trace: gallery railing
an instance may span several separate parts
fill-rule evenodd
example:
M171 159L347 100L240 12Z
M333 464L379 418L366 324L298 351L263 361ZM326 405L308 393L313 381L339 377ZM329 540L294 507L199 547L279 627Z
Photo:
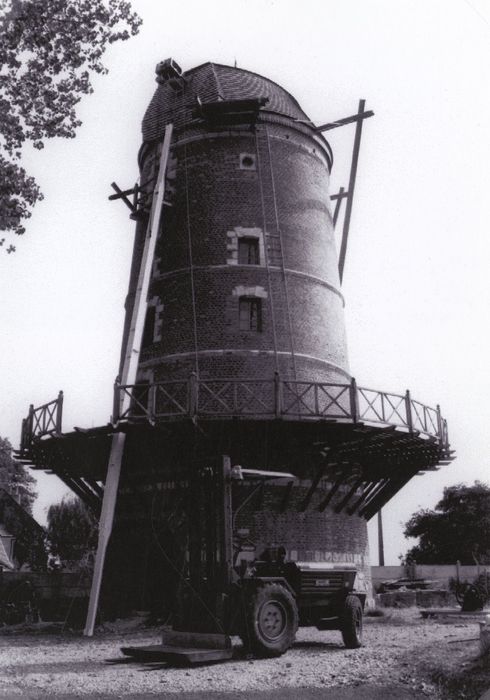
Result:
M63 393L61 390L56 399L41 406L36 408L31 403L27 417L22 420L21 437L19 453L20 457L27 455L32 443L33 437L40 438L47 436L61 435L62 426Z
M437 438L442 446L448 447L447 422L442 418L439 406L432 408L412 399L409 391L399 394L380 391L358 386L355 380L342 384L283 380L277 373L273 379L199 379L193 374L188 379L131 385L115 385L113 422L142 419L153 423L163 420L182 417L199 418L266 418L317 419L396 426L430 437Z

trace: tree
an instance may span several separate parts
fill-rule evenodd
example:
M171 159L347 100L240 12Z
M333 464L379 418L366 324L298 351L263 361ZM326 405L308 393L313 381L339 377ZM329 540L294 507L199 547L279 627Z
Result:
M419 537L419 544L410 549L405 559L421 564L449 564L458 560L463 564L490 564L490 486L477 481L471 486L459 484L445 488L442 499L438 502L434 510L421 510L413 514L405 526L404 533L406 537Z
M47 536L50 553L60 559L63 567L79 566L87 563L91 554L95 552L97 544L98 530L97 519L79 498L75 497L65 498L59 503L50 506L47 516Z
M21 506L30 514L32 514L32 506L37 496L35 489L36 480L33 477L22 464L12 458L12 447L8 439L2 439L0 436L0 488L4 488L10 495L19 500Z
M20 165L22 149L28 141L37 149L43 149L45 139L57 137L72 138L81 123L76 114L75 108L82 96L93 92L90 77L93 73L106 74L107 70L102 63L102 57L108 45L137 34L142 21L131 9L129 2L117 0L39 0L0 0L0 145L3 153L0 157L0 231L24 234L23 221L31 216L31 209L42 197L39 187ZM15 246L9 245L6 252L13 252ZM0 246L6 239L0 238Z

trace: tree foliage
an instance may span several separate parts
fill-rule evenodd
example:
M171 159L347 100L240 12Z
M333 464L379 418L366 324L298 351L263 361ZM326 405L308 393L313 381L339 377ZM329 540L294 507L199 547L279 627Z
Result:
M19 497L20 505L30 514L32 514L32 506L37 496L35 489L36 480L33 477L22 464L12 458L12 447L8 439L2 439L0 436L0 488L4 488L7 492L15 498Z
M98 531L97 519L79 498L75 497L65 498L59 503L50 506L47 516L47 537L49 545L50 553L60 559L63 567L71 567L86 563L89 557L95 550L97 545Z
M406 556L407 559L422 564L449 564L458 560L463 564L490 564L490 487L477 481L471 486L460 484L445 488L442 499L438 502L434 510L421 510L413 514L405 526L404 533L406 537L419 537L419 544L410 549Z
M120 40L125 40L139 31L141 20L131 9L129 2L116 0L0 0L0 142L3 153L0 157L0 231L24 234L23 221L31 215L31 209L42 197L39 187L20 165L23 148L28 141L37 149L43 149L45 139L57 137L73 138L80 123L75 109L82 96L93 92L90 75L108 73L101 60L108 45ZM16 250L11 244L6 252Z

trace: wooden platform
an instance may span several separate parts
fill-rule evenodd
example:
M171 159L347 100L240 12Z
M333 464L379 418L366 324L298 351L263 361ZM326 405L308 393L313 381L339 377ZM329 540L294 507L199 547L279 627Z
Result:
M121 647L121 653L143 662L163 662L193 664L227 660L232 658L233 652L230 636L224 635L182 632L171 630L164 630L161 644L137 647Z

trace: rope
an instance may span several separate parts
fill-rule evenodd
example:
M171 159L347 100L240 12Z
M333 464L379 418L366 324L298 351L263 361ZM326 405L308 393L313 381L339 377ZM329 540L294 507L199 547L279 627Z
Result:
M262 176L262 169L259 151L258 130L255 131L255 141L258 177L259 183L261 202L261 206L263 222L264 248L264 256L267 273L271 314L273 337L274 358L276 371L279 372L277 345L276 324L273 297L269 259L267 247L267 230L265 205Z
M276 229L279 236L281 263L285 298L287 312L290 340L294 378L296 381L297 377L295 355L294 351L293 332L289 300L287 278L285 267L283 251L282 238L279 222L274 173L268 128L265 126L265 133L267 144L269 160L273 199L276 224Z

